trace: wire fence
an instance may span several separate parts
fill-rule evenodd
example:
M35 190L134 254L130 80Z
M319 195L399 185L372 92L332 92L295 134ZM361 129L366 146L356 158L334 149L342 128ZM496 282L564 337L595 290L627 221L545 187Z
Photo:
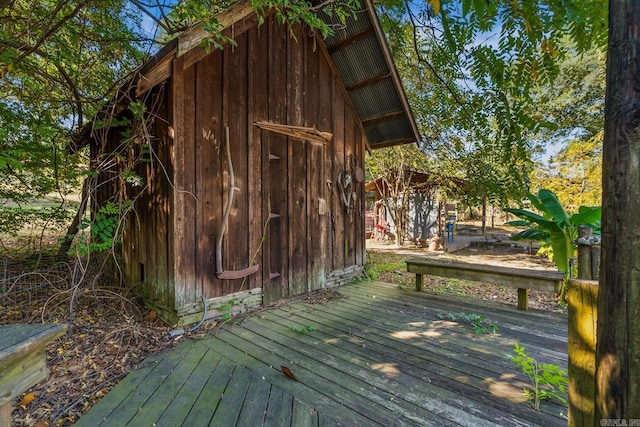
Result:
M71 320L77 295L97 286L116 286L120 285L115 262L106 256L92 256L84 258L74 258L46 257L36 256L17 258L0 257L0 324L33 323Z

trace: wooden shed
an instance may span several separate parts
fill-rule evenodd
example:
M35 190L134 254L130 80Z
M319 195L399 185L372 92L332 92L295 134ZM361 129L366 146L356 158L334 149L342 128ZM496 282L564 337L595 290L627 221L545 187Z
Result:
M447 191L441 190L460 187L462 183L461 179L444 176L438 173L407 168L403 172L404 182L396 184L396 176L392 174L387 176L378 177L365 183L367 216L369 220L367 225L370 236L377 240L384 240L395 237L398 232L398 225L394 221L388 206L395 204L405 212L402 221L403 232L402 241L406 239L416 243L425 244L435 237L444 235L444 230L447 214ZM399 188L404 190L396 195Z
M141 285L147 303L169 324L187 324L219 315L225 310L239 311L342 283L361 274L365 256L364 217L364 152L368 149L418 141L417 129L371 2L366 0L360 13L325 41L302 27L294 27L295 38L291 37L287 25L279 25L273 15L267 15L261 25L247 2L235 3L219 15L225 34L236 42L208 52L201 43L206 34L198 25L167 45L128 82L113 103L113 116L130 118L108 129L92 129L92 159L100 175L96 199L102 204L112 198L135 200L121 241L127 282ZM141 182L122 176L128 168L135 171ZM321 14L321 18L331 23L332 17Z

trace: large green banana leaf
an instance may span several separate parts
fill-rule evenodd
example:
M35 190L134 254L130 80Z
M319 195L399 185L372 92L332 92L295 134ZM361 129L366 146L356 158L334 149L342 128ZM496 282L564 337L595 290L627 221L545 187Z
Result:
M601 219L601 207L589 207L581 206L578 212L570 217L562 206L553 192L542 188L537 195L529 193L528 197L534 207L541 211L542 215L523 209L507 209L507 211L517 216L523 220L510 222L511 225L526 226L534 226L517 234L512 237L513 240L528 239L534 239L540 241L549 240L553 252L553 260L559 270L569 274L569 260L574 256L575 246L574 242L577 237L579 225L597 224Z
M584 225L596 223L601 220L602 213L602 209L600 206L596 207L591 207L581 206L576 214L572 215L570 219L571 223L578 227L581 225Z
M540 189L538 195L540 201L544 207L544 211L552 218L558 222L565 223L569 223L569 217L565 210L560 203L558 199L553 192L545 189Z

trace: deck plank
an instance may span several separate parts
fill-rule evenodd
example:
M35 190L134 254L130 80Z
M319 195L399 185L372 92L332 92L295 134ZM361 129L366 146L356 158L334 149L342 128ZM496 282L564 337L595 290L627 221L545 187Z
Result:
M422 317L453 310L468 312L473 312L479 309L489 314L493 314L507 323L522 325L522 311L512 306L497 302L449 295L428 291L418 292L386 285L371 286L367 283L359 283L340 290L342 293L351 297L381 297L385 301L398 301L411 306L430 309L422 312ZM562 325L566 324L566 315L531 309L527 313L524 319L536 320L536 324L540 326L534 332L540 330L551 335L560 335L564 337ZM515 294L515 290L506 288Z
M269 383L256 375L253 375L245 397L243 405L241 409L237 424L240 425L249 425L260 426L264 424L265 416L267 408L268 398L271 391L271 387Z
M217 426L234 426L237 422L252 375L251 371L243 367L238 367L231 378L228 385L223 394L216 410L210 422L210 425Z
M205 426L209 424L230 381L236 368L237 364L225 357L222 357L216 366L212 367L212 371L203 389L194 402L185 420L181 425L186 426Z
M171 372L189 350L188 346L182 345L169 352L151 356L142 362L142 367L128 375L110 392L91 409L90 416L83 416L74 425L82 427L91 427L99 425L125 425L128 420L134 416L142 405L153 393L161 382L163 378ZM120 420L112 424L112 420L117 418Z
M291 368L298 380L294 381L285 377L283 373L278 374L289 382L299 384L304 387L321 393L326 401L332 402L330 406L326 408L326 412L336 415L335 401L342 402L340 412L347 409L353 412L347 418L355 417L350 422L360 423L367 422L372 424L391 425L399 425L393 411L373 402L364 403L361 395L350 389L354 384L340 384L340 378L331 378L329 368L320 364L312 370L303 370L300 366L292 365L289 360L291 355L279 353L275 351L276 344L265 340L253 334L247 335L243 328L233 328L233 331L225 330L218 333L217 340L223 341L228 344L226 348L234 348L239 352L252 355L264 363L268 364L277 373L281 365L286 365ZM366 388L367 384L360 384L361 387ZM373 394L368 390L367 397ZM285 387L292 386L285 383ZM373 414L374 418L370 418Z
M279 364L270 364L263 351L246 352L238 349L219 339L221 334L219 332L215 340L204 341L207 346L242 365L251 367L252 373L263 378L274 386L286 391L314 407L319 412L328 414L342 425L377 426L382 425L373 420L366 418L354 411L344 406L340 403L337 404L335 399L324 394L300 382L293 381L282 374L279 368ZM258 347L251 350L260 350Z
M489 373L484 379L439 362L441 358L435 357L431 359L425 357L419 349L412 352L386 346L369 339L365 346L359 345L355 336L350 336L340 331L329 330L320 327L309 336L300 338L305 345L298 348L317 350L319 343L329 343L337 348L336 354L352 363L365 363L387 372L392 376L399 372L394 380L399 383L389 387L388 391L393 391L395 398L413 399L424 407L431 399L442 399L447 398L465 402L466 408L480 406L483 416L505 417L504 411L508 414L507 418L514 417L539 423L541 417L538 413L531 416L531 412L526 406L505 400L503 395L496 396L486 391L491 388L497 389L519 396L524 383L519 381L506 382L500 380L499 376ZM298 319L286 315L286 311L271 313L264 318L285 326L295 325L299 327L306 324L305 319ZM408 391L419 389L419 395L408 395ZM550 418L545 424L552 424L554 420ZM515 400L521 403L525 399L522 397ZM429 388L423 386L428 380ZM283 318L277 315L284 314Z
M447 418L439 418L436 413L425 410L390 393L388 388L391 384L378 376L364 363L359 367L354 359L341 360L338 354L320 351L317 345L301 346L299 339L286 339L286 330L281 333L272 330L272 326L265 327L248 321L242 328L234 329L234 334L260 347L271 350L276 358L286 360L301 382L313 382L313 386L319 384L326 396L334 396L345 405L364 416L373 411L385 425L410 425L417 420L434 419L433 425L441 425ZM451 420L465 415L448 407L448 412L454 412L456 416L451 416ZM436 400L437 410L443 410L441 400ZM475 419L475 425L482 425L482 419ZM416 400L429 398L421 394ZM406 392L413 389L407 386ZM441 393L447 394L445 390L440 390ZM296 333L289 330L290 335ZM259 322L263 324L264 318Z
M364 403L353 410L375 410L376 404L391 410L397 424L405 423L410 424L422 420L432 420L434 425L465 419L474 425L495 425L485 419L468 415L466 409L474 405L467 403L468 407L464 409L456 406L460 401L459 397L443 389L408 376L397 370L397 365L386 363L382 360L373 360L370 355L359 357L352 353L345 353L334 346L323 346L321 342L308 341L304 347L298 344L305 337L287 338L287 328L280 328L275 325L266 325L266 319L261 319L259 325L248 321L242 327L249 330L236 332L257 344L270 343L271 348L277 355L287 359L297 369L304 368L312 374L319 375L328 380L332 379L339 385L359 395L358 401ZM398 377L393 381L376 371L376 364L381 371L387 368L392 371L391 375ZM289 329L289 334L296 334ZM452 406L452 401L458 401Z
M156 422L157 427L182 425L192 406L205 387L212 371L216 369L222 357L219 353L214 352L203 346L199 346L204 349L202 358L198 361L190 376L186 380L173 399L166 407ZM186 359L182 362L187 363Z
M238 320L235 325L225 325L213 337L197 340L186 340L171 352L148 359L144 367L128 376L77 424L88 426L104 419L104 426L152 424L170 426L214 425L319 427L342 425L373 426L387 425L540 426L566 426L566 407L553 402L543 402L539 412L533 411L523 397L522 389L529 381L505 355L513 351L513 343L517 341L540 362L566 366L566 317L550 313L518 311L510 306L478 300L404 290L392 285L371 282L346 286L337 290L344 296L323 304L295 301ZM444 318L446 313L474 313L485 316L501 328L496 335L476 334L470 326ZM299 381L285 377L280 365L291 368ZM316 329L304 334L294 332L310 326Z
M194 343L186 343L185 346L189 344L189 350L175 367L167 375L163 377L161 383L147 401L142 404L133 418L126 424L134 427L158 422L160 417L166 409L176 397L177 392L180 390L190 377L207 350L205 346L199 346ZM113 422L119 422L116 416Z
M359 304L362 312L370 311L372 306L376 307L377 312L386 313L388 317L400 316L409 321L418 317L425 320L440 320L438 313L444 317L449 313L476 313L480 307L484 316L493 321L498 321L501 335L528 342L538 347L549 349L556 348L558 353L563 355L566 360L567 324L566 315L556 315L552 313L545 313L541 316L535 316L535 329L523 324L523 318L517 315L523 311L501 309L500 311L486 312L484 301L480 301L475 305L460 306L454 298L456 303L452 304L450 299L441 298L435 302L436 308L429 307L428 311L421 303L427 303L423 294L414 293L410 295L387 287L376 287L374 292L369 295L356 294L352 292L366 287L353 286L348 289L349 299L340 300L340 304ZM489 303L489 307L495 305ZM381 307L380 301L384 302Z
M275 387L273 387L269 396L267 410L264 425L267 426L287 426L291 425L292 412L293 406L293 400L292 396Z
M316 410L307 404L294 397L293 404L291 426L302 427L318 427L318 414Z
M354 310L364 321L372 321L378 326L385 328L402 326L404 331L417 331L425 328L420 323L428 322L434 328L447 333L447 345L451 350L464 352L466 348L481 352L486 361L487 351L492 362L497 348L503 351L503 354L512 352L515 341L527 343L537 348L543 349L546 356L566 365L566 338L560 341L559 336L552 337L548 336L542 337L535 333L531 333L530 329L520 329L511 328L498 316L489 315L488 319L499 327L498 334L475 334L471 327L463 321L454 322L448 319L446 313L442 313L443 318L435 317L429 318L414 312L406 305L400 305L396 307L377 308L377 302L360 303L351 298L338 303L334 313L343 310L349 313ZM376 305L375 317L371 318L371 308ZM492 342L493 347L487 347L486 341ZM451 310L448 313L460 313ZM478 314L474 311L466 314ZM559 351L561 347L565 352Z
M432 330L425 328L425 336L410 328L394 325L392 321L379 315L379 307L375 304L364 312L354 314L352 307L344 307L345 299L329 306L315 306L313 312L301 305L290 305L291 311L306 318L307 324L324 325L338 328L348 335L356 337L364 342L377 341L392 348L398 348L410 353L417 349L417 357L426 357L434 364L444 364L445 368L466 376L475 377L481 381L485 378L501 378L505 372L510 372L521 380L517 390L526 385L527 379L524 375L516 371L514 365L504 355L512 352L514 339L506 336L477 335L469 328L465 339L459 340L454 339L455 330L449 328ZM562 367L566 367L566 354L560 354L556 351L537 347L521 337L517 340L527 348L527 353L536 357L540 362L557 364ZM566 425L566 407L552 403L543 402L543 411L551 413L553 417L561 417L562 423ZM490 340L490 344L478 347L477 340ZM401 316L400 311L406 308L401 304L395 310ZM515 390L511 389L518 396L523 396ZM506 341L505 345L500 345L500 341ZM437 335L442 335L441 339L436 339ZM464 360L464 365L460 365L460 360ZM420 319L410 318L412 322ZM566 350L566 338L563 345Z

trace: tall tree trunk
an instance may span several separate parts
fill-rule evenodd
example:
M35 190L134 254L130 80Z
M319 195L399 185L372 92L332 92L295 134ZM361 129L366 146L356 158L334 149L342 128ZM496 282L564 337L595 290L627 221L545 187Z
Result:
M58 254L59 257L64 256L70 250L73 240L78 232L78 228L82 219L82 218L86 211L90 187L93 180L87 176L83 184L80 200L80 206L79 206L75 216L68 228L65 236L60 246Z
M640 317L638 313L640 305L640 203L640 4L637 0L609 0L609 43L607 63L607 83L605 117L605 131L603 157L603 183L602 258L598 301L598 338L596 352L596 371L595 424L600 426L600 419L640 420Z
M482 220L481 233L484 237L486 234L486 220L487 202L487 198L486 194L483 194L482 199Z

